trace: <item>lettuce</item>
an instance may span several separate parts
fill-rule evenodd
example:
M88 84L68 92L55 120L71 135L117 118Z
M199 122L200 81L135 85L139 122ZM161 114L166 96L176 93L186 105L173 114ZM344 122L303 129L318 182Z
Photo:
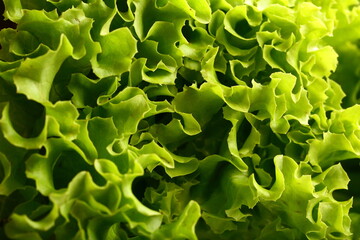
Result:
M87 239L132 240L159 239L189 240L204 239L358 239L360 219L359 165L360 151L359 61L360 57L360 6L357 0L139 0L4 0L4 17L15 24L16 28L2 28L0 35L0 239Z

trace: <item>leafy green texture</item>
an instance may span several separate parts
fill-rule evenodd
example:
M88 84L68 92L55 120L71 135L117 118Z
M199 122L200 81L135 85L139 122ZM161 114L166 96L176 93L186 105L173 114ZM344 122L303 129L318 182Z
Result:
M2 0L5 6L4 17L16 25L16 29L4 28L0 33L0 239L135 240L203 240L224 239L259 240L280 239L340 240L360 238L360 105L360 70L360 5L358 0L52 0Z

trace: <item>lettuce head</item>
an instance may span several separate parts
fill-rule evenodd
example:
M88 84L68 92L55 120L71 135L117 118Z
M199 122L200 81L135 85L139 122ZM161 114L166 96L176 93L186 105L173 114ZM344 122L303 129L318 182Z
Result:
M37 240L211 240L215 239L248 240L320 240L324 239L341 240L360 239L360 14L359 0L3 0L5 19L15 27L1 28L0 36L0 239Z

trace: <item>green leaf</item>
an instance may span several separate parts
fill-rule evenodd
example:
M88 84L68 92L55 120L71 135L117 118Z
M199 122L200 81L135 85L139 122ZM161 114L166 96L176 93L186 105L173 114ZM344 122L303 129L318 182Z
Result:
M101 36L99 40L101 47L102 51L95 57L91 61L94 73L99 77L102 78L115 75L119 75L129 70L131 65L132 59L137 51L136 43L135 39L128 28L119 28L105 35ZM118 46L116 50L111 46Z
M194 240L198 239L195 233L195 226L197 222L200 217L200 206L194 201L190 201L181 214L177 220L160 228L158 231L154 232L151 239L160 239L158 238L167 239L189 239Z
M5 14L4 16L14 22L18 22L21 18L23 16L23 12L21 2L20 0L14 0L16 1L9 0L5 0L4 3L6 10L4 14Z
M109 77L96 80L92 80L81 74L73 74L68 87L71 93L73 94L72 101L76 107L81 108L87 106L93 107L106 101L115 91L118 86L118 79L115 77Z
M14 76L14 82L17 88L17 91L26 95L29 99L34 100L40 102L46 102L49 100L49 96L53 81L55 76L60 68L62 63L72 54L73 49L68 39L63 34L58 48L54 51L50 50L45 54L37 58L31 59L26 59L20 66Z
M42 147L46 140L47 132L45 127L37 133L39 135L32 136L33 129L26 127L28 126L21 125L21 123L13 122L11 119L10 112L11 114L10 104L6 104L4 108L2 113L2 117L0 120L0 126L5 138L14 146L29 149L38 149ZM18 125L22 131L22 135L21 136L15 127L18 127L15 125ZM28 132L28 136L26 136L26 132ZM31 109L34 110L36 109Z
M28 217L24 215L20 215L16 214L12 215L12 219L11 223L6 226L5 231L7 235L14 239L22 239L26 238L31 239L42 239L41 235L37 232L42 231L47 231L51 229L55 224L55 220L58 216L58 209L54 206L50 213L39 221L34 221Z

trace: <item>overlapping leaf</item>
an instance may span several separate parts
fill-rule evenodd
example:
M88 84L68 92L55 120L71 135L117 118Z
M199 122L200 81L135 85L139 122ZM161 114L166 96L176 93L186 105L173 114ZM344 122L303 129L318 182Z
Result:
M358 239L360 195L358 190L360 143L359 137L358 72L359 4L357 0L296 1L276 0L176 0L52 0L16 1L4 0L6 18L16 23L16 29L7 28L0 31L0 220L0 238L23 239L249 239Z

